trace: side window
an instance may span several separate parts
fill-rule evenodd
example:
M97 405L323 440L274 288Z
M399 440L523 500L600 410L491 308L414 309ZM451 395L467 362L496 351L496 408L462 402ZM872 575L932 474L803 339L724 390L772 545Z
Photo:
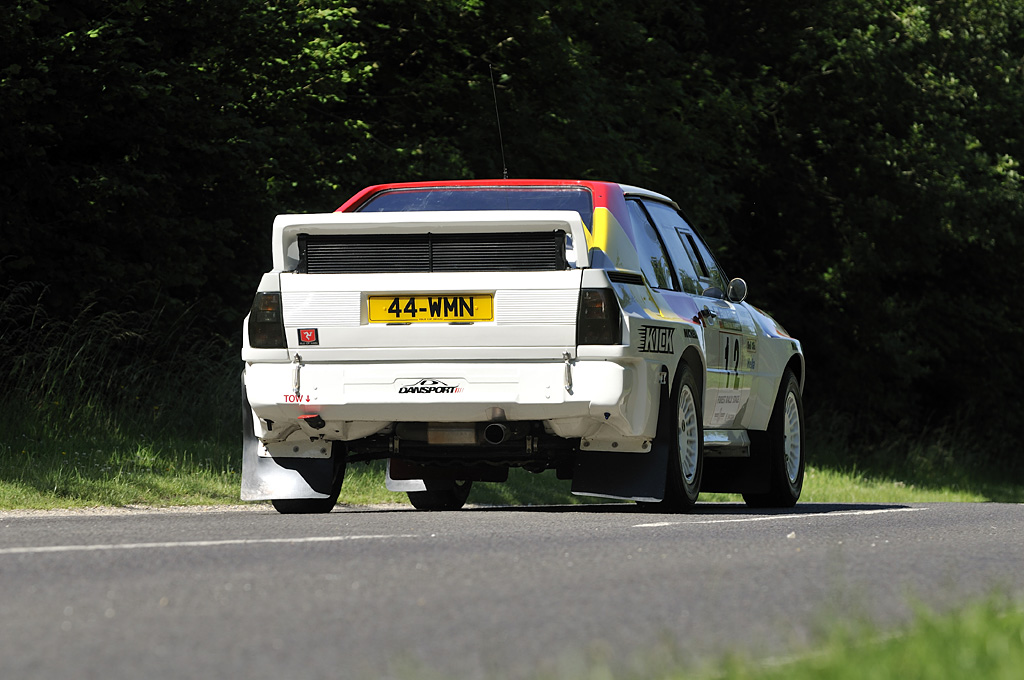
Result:
M701 279L707 279L708 275L706 270L702 269L700 262L696 256L696 251L686 247L677 237L676 229L682 229L689 230L689 226L678 212L668 204L651 201L644 201L644 205L662 234L679 282L683 291L692 294L700 294L706 286L701 284Z
M686 240L695 252L708 276L703 294L713 297L724 298L728 287L726 278L704 242L691 231L679 231L680 238Z
M636 238L636 247L642 272L651 288L676 290L673 280L670 261L665 251L654 227L644 210L636 200L627 201Z

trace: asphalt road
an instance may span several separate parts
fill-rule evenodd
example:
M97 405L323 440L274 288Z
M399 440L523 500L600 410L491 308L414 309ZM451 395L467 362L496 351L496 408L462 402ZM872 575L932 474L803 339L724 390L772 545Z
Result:
M712 661L730 649L764 658L798 653L834 620L865 617L889 627L907 619L915 601L942 608L992 593L1024 595L1024 505L980 504L870 505L801 505L792 511L750 512L744 506L707 504L686 515L650 515L631 505L539 508L480 508L451 513L424 513L401 509L340 508L324 516L279 516L269 509L26 517L0 513L0 678L353 678L525 678L574 676L581 660L606 660L615 668L655 667L671 657L685 664Z

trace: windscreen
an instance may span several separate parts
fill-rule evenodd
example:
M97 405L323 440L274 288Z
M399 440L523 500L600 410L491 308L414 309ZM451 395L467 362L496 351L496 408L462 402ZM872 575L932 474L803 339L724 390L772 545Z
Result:
M360 212L450 211L493 210L570 210L578 213L586 226L591 226L593 210L591 194L587 189L576 187L559 188L501 187L477 187L406 189L386 191L376 195L359 208Z

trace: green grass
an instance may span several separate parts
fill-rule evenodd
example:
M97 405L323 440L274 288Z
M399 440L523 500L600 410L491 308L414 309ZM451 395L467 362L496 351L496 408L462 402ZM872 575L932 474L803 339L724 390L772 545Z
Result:
M240 421L237 353L222 341L191 333L184 317L168 319L159 310L122 316L89 307L69 322L49 319L35 297L44 291L24 285L0 295L0 373L10 375L9 385L0 393L0 509L98 506L219 504L240 502ZM940 501L991 501L1024 502L1024 470L993 467L992 460L1020 460L1015 456L994 456L991 452L1019 450L1019 441L951 426L869 440L852 419L820 413L809 418L806 449L809 461L802 502L902 503ZM557 480L551 471L538 475L512 469L508 484L475 484L469 502L481 504L551 504L595 502L571 495L569 482ZM382 464L350 466L340 500L350 504L405 503L405 495L385 491ZM702 500L738 501L740 497L709 493Z
M240 417L229 417L227 403L231 402L231 413L238 412L237 395L225 396L222 405L194 396L198 389L178 374L147 378L138 390L116 385L113 398L102 399L92 395L86 381L78 390L38 389L0 397L0 509L25 508L41 509L92 506L221 504L237 501L240 481L240 461L238 435ZM224 387L228 380L222 368L214 383Z
M537 474L518 469L510 469L507 483L474 483L469 500L470 504L493 505L534 505L606 502L599 499L572 496L570 490L570 482L557 479L553 471ZM380 460L368 464L356 463L348 467L340 501L352 505L365 505L395 503L408 503L404 493L393 493L386 490L384 484L384 463Z
M0 424L5 433L16 432L15 436L0 443L0 509L45 509L93 506L222 504L237 501L240 476L237 455L231 455L229 441L168 435L150 441L143 432L126 429L105 431L99 426L55 428L45 418L37 425L20 418L30 409L11 409L9 403Z
M695 668L680 660L685 656L670 645L629 663L627 668L592 654L589 660L564 664L556 673L539 674L541 680L614 680L1003 680L1017 680L1024 669L1024 609L1004 597L991 597L942 614L920 607L910 622L899 631L883 631L869 624L852 624L847 621L834 621L819 643L785 658L757 659L736 653Z
M0 509L77 507L103 505L174 505L235 502L239 488L237 360L230 356L224 343L191 333L181 319L164 319L161 311L124 315L87 308L69 322L49 318L34 297L46 292L35 286L21 286L0 297L0 373L10 377L0 396Z
M834 415L811 417L807 434L809 460L801 502L816 503L913 503L936 502L1024 502L1024 487L1018 470L990 469L985 466L985 454L978 448L993 446L988 441L981 445L974 435L936 430L914 437L906 436L892 437L870 447L852 445L850 433L837 425ZM470 496L469 503L489 505L529 505L611 502L607 500L573 496L570 491L571 482L556 479L551 470L538 475L514 468L505 484L476 483ZM383 484L383 464L375 463L370 465L356 464L348 469L341 502L353 504L405 503L404 495L387 492ZM701 500L712 502L742 502L740 495L720 494L701 494ZM995 445L1014 446L1009 441Z
M240 441L235 369L222 367L219 377L211 380L202 398L187 398L196 388L177 380L153 381L141 395L128 392L112 405L90 397L87 390L65 396L46 391L44 398L0 395L0 509L143 505L157 506L238 503L240 482ZM982 459L974 436L932 433L933 437L893 438L869 450L853 448L828 419L810 419L806 448L811 463L807 468L802 502L897 503L952 501L977 502L983 501L1024 502L1024 486L1012 475L977 464ZM506 484L476 483L469 502L490 505L517 504L533 505L596 502L570 494L570 482L556 479L552 471L537 475L513 469ZM383 463L350 465L340 501L356 505L406 502L404 494L389 493L384 487ZM741 501L737 495L703 494L702 501Z
M234 376L220 379L223 398L211 405L174 403L180 388L165 388L162 398L110 407L88 402L68 407L68 400L26 402L0 398L0 509L143 505L161 506L240 503L240 441ZM801 503L907 503L949 501L972 502L1024 502L1024 487L1010 476L957 466L953 452L972 457L973 437L946 438L940 445L925 439L890 442L868 455L854 455L850 445L835 441L833 430L811 420L807 448L809 460ZM608 502L571 495L569 482L556 479L552 471L536 475L514 468L506 484L476 483L469 502L487 505L530 505ZM406 503L405 495L388 492L384 487L383 463L349 465L340 502L352 505ZM739 495L703 494L702 501L740 502Z
M967 501L1024 502L1024 469L1018 455L1006 455L1020 449L1019 437L996 432L976 432L967 426L955 424L929 428L922 432L907 431L871 439L859 436L849 419L830 413L821 413L811 417L808 423L807 446L811 463L801 500L813 502L937 502Z
M921 609L908 628L896 635L884 635L868 626L851 628L847 625L838 627L825 642L811 653L784 663L764 664L736 658L725 661L723 672L711 676L731 680L796 680L828 678L832 680L963 680L971 679L1010 680L1020 678L1024 667L1024 609L1007 603L1004 598L991 598L942 615ZM665 678L682 678L687 676L675 674Z

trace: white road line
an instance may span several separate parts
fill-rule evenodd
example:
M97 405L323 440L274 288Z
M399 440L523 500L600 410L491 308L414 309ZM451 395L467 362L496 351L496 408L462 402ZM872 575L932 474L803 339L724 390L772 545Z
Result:
M775 515L740 518L704 520L661 522L633 525L633 528L649 528L684 525L757 522L784 519L800 519L824 517L867 515L900 512L911 512L924 510L928 508L890 508L890 509L843 511L815 513Z
M294 544L335 542L359 540L414 538L418 536L410 535L367 535L264 539L237 539L194 541L140 543L50 546L5 548L0 550L0 555L33 554L71 552L84 552L165 548L202 547L214 547L238 545L279 544Z

